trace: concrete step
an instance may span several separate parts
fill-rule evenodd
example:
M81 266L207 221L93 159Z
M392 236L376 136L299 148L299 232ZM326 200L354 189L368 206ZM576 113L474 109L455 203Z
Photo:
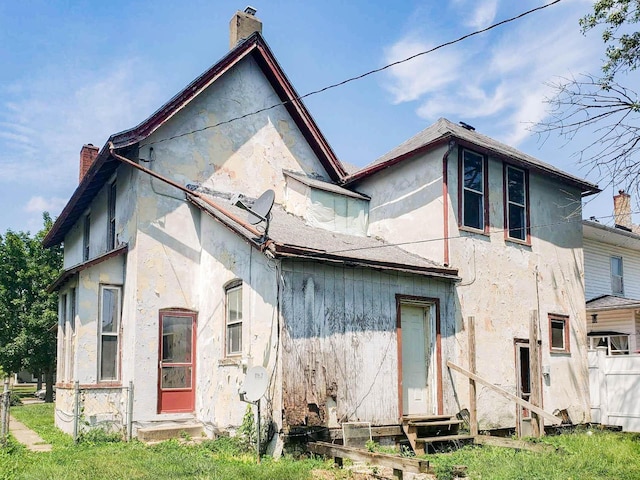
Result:
M190 424L171 425L157 426L137 429L137 440L144 442L154 442L168 440L174 438L198 438L203 436L203 428L201 424L188 423Z

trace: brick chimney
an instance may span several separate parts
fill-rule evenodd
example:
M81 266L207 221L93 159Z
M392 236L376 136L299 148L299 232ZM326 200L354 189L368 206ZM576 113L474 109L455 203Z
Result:
M262 33L262 23L256 16L255 18L256 9L248 5L243 12L237 11L230 22L230 49L232 49L242 40L248 37L255 32Z
M82 147L80 154L79 178L79 182L81 182L95 159L98 155L99 151L99 148L91 144L87 144Z
M614 203L614 215L615 227L623 229L628 231L632 231L633 227L631 212L631 206L630 195L623 190L619 190L619 194L613 197Z

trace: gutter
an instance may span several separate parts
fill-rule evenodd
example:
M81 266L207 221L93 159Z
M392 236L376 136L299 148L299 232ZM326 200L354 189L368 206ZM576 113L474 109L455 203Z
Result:
M449 266L449 216L448 208L449 210L448 181L448 158L456 144L455 140L451 140L449 143L448 148L443 157L443 174L442 178L443 210L443 239L444 237L443 246L443 263L445 266Z

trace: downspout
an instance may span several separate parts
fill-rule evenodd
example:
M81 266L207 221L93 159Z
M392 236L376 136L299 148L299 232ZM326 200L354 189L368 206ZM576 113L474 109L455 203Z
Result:
M443 156L443 166L442 185L443 193L442 191L443 199L443 245L444 249L443 254L443 262L444 266L449 266L449 224L448 179L448 158L456 144L454 140L449 141L447 152L446 151Z

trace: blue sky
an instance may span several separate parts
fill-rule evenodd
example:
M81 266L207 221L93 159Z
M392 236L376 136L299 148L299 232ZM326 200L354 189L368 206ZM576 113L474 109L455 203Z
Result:
M77 185L79 151L84 142L102 146L110 134L135 126L228 51L228 23L235 11L247 5L229 1L197 0L181 3L166 0L126 1L29 0L28 2L0 2L0 184L0 230L40 230L43 209L57 216ZM569 144L554 136L542 143L528 131L529 124L545 119L545 97L551 94L546 83L557 77L586 72L598 73L604 49L596 31L583 37L577 20L591 9L591 1L567 0L517 21L394 68L307 99L306 104L341 160L363 166L442 117L472 124L476 129L552 164L604 186L608 181L579 168L571 154L580 149L580 138ZM544 3L532 0L368 1L363 0L310 2L282 0L250 0L263 24L264 36L300 95L427 49ZM586 206L582 217L611 215L613 190L624 185L613 185Z

